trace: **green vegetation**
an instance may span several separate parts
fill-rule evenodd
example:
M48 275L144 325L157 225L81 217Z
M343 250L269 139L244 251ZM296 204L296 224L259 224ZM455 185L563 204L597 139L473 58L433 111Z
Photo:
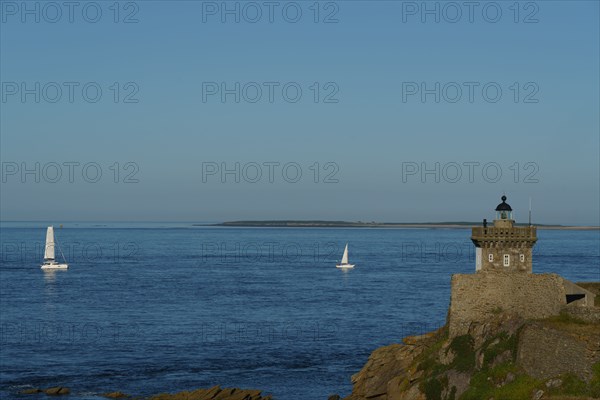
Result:
M510 336L505 332L501 332L500 334L486 341L482 347L484 356L484 367L490 366L496 358L507 351L510 351L512 361L516 358L518 339L518 333Z
M461 396L459 400L477 400L493 398L497 400L510 400L531 398L532 393L540 389L552 396L570 396L599 398L600 394L600 362L595 367L595 377L589 385L574 375L570 374L558 377L562 382L559 387L548 389L544 381L535 379L527 375L512 362L502 364L490 369L484 369L474 374L468 390ZM507 381L510 372L515 380Z
M460 398L460 400L477 400L493 398L496 400L505 400L526 399L531 398L531 394L539 387L544 384L524 374L511 362L496 366L491 369L484 369L474 374L471 380L470 387ZM514 380L507 382L508 373L512 373ZM505 383L499 387L497 385Z
M503 331L488 339L478 349L474 347L474 338L468 334L455 337L449 343L448 332L445 328L433 338L430 345L416 360L417 369L425 372L418 385L427 400L479 400L486 399L503 400L530 399L536 391L543 390L546 398L568 399L600 398L600 362L593 366L594 376L588 384L573 373L554 377L560 380L558 384L552 387L545 386L548 379L540 380L529 376L516 362L517 352L521 328L512 335ZM560 315L544 320L564 328L581 327L576 329L587 330L596 326L587 326L585 322L564 313ZM457 388L449 383L448 374L451 370L471 375L469 389L457 397ZM444 350L455 355L448 366L439 362ZM480 370L477 366L477 355L479 351L483 354L483 363ZM444 346L448 345L447 351Z
M448 400L456 400L456 394L457 390L455 386L453 386L448 396Z
M589 384L585 382L578 377L572 374L568 374L558 377L563 382L559 387L550 389L549 394L554 396L558 395L571 396L588 396L594 398L600 398L600 362L593 365L593 371L594 375Z
M455 353L455 357L449 368L451 368L461 372L467 372L473 370L476 364L476 355L473 347L474 341L470 335L466 334L466 335L457 336L452 341L449 348Z
M595 398L600 398L600 362L594 364L593 369L594 374L592 379L590 383L590 395Z
M587 392L587 386L585 382L581 380L576 376L572 374L568 374L562 377L562 384L560 388L560 393L567 395L577 395L582 394Z
M420 386L421 391L425 394L427 400L442 400L441 397L443 388L442 384L439 380L435 378L431 378L423 382Z
M439 363L437 359L437 355L445 342L448 338L448 330L446 326L445 328L441 330L439 335L436 341L423 352L417 360L417 369L424 371L430 376L435 375L447 369L443 364Z
M556 325L569 325L573 324L578 325L588 325L589 323L573 316L562 310L559 315L549 317L543 320L552 323Z

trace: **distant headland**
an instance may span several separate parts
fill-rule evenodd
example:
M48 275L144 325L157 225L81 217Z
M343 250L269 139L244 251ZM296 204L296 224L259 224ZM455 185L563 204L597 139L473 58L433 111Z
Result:
M401 223L391 222L336 221L315 220L248 220L244 221L234 221L203 225L201 224L194 224L194 226L210 226L233 227L285 227L296 228L300 227L315 228L417 228L428 228L432 229L457 228L462 228L467 229L473 226L481 225L481 222L468 222L464 221L452 222ZM599 230L600 226L577 226L536 224L537 229L571 230ZM526 226L526 224L516 224L516 226Z

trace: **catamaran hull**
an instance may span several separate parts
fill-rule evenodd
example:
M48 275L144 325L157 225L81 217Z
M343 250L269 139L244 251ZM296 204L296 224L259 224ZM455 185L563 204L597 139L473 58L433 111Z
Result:
M355 268L353 267L356 265L348 264L340 264L336 265L336 268L345 269Z
M43 264L42 266L41 264L41 269L46 270L47 270L68 269L68 264Z

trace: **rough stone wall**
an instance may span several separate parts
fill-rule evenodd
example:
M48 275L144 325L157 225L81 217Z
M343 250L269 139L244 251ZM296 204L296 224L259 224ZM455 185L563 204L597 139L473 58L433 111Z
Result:
M537 240L536 227L513 227L513 221L499 220L494 220L494 227L473 227L471 239L477 249L481 249L481 270L520 271L532 273L532 249ZM505 255L509 257L507 266L505 263ZM493 256L492 260L488 256Z
M516 244L513 246L503 246L499 245L495 246L482 248L482 260L483 270L488 270L490 269L502 271L515 271L532 272L532 248L522 244ZM504 255L509 254L509 266L504 266ZM493 261L489 262L489 257L490 253L493 257ZM521 255L525 256L522 262L521 260Z
M563 278L555 274L524 274L494 271L482 271L475 274L456 274L452 276L451 287L451 299L448 317L449 328L451 337L467 333L471 322L481 322L486 320L502 311L516 314L524 318L543 318L559 314L566 301Z
M582 306L575 304L570 304L563 308L564 312L574 318L590 323L596 324L600 324L600 308L596 307L592 307ZM600 350L600 343L599 345L599 352Z
M559 375L569 373L575 374L581 379L589 382L593 375L592 365L600 361L600 330L594 335L582 336L544 326L535 322L526 325L520 335L517 358L517 362L524 368L528 375L538 379L546 379Z

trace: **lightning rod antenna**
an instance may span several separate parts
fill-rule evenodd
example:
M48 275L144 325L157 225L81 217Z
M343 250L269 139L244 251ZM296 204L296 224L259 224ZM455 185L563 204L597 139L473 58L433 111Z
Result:
M532 200L530 195L529 200L529 225L531 228L531 217L532 209L531 211L532 207Z

